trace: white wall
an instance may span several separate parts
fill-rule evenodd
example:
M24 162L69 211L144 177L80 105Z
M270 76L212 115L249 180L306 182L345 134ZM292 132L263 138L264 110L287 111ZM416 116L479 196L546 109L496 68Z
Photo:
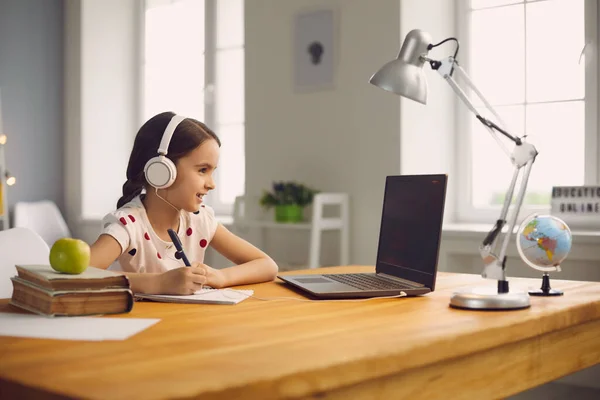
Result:
M346 192L350 194L351 242L351 263L372 265L375 260L385 176L398 173L400 168L399 98L388 94L368 83L370 76L382 65L397 55L399 40L399 0L380 0L375 7L372 2L359 0L311 1L247 0L245 9L246 77L246 189L248 195L258 195L275 180L296 180L325 191ZM334 89L296 94L293 85L293 20L296 13L321 7L334 7L338 18L335 75ZM284 233L274 233L272 239L286 243L286 258L306 259L307 243L304 237L293 237Z
M0 0L0 90L2 98L2 128L7 136L7 143L5 148L7 168L17 179L17 184L7 189L7 196L10 208L18 201L52 200L64 211L63 165L63 84L63 3L59 0L38 1L34 0Z
M82 172L91 182L85 182L82 189L82 215L86 218L104 216L96 214L97 210L112 211L116 204L115 199L121 196L121 186L125 180L125 172L129 155L138 126L139 96L138 83L140 74L139 37L138 23L139 13L136 1L106 0L102 1L86 0L81 3L82 28L81 58L82 72L82 111Z
M443 80L430 71L431 100L427 107L403 101L402 123L400 117L400 98L369 84L368 79L381 65L397 56L402 36L413 27L428 29L436 38L451 35L452 23L448 17L452 7L442 0L415 1L381 0L376 5L358 0L303 1L247 0L245 8L246 74L246 191L249 196L257 196L275 180L298 180L323 191L348 192L351 197L351 263L372 265L375 261L385 176L402 173L450 173L451 162L445 149L452 144L444 133L453 123L448 90L442 87ZM134 66L138 55L134 47L137 31L136 13L137 1L130 2L86 0L82 2L67 1L67 28L66 71L71 78L67 85L67 190L66 199L69 221L78 235L91 243L100 229L97 220L87 210L100 208L109 211L120 194L128 154L137 124L137 110L134 105L139 82ZM335 85L331 89L299 93L293 88L293 20L298 12L332 6L337 11ZM279 261L299 265L306 264L308 237L305 233L284 233L272 231L265 234L266 249ZM322 258L325 264L337 263L338 246L336 234L326 235ZM431 161L425 171L411 160L422 160L422 154L413 150L416 142ZM433 7L442 7L444 12L433 18L428 11ZM81 183L82 171L94 177L93 182ZM431 146L432 134L437 134L436 146ZM452 202L452 179L447 201ZM102 27L111 25L109 34Z
M99 230L99 219L104 215L95 210L103 210L107 213L114 209L125 179L125 172L130 151L139 123L139 26L139 1L98 0L67 0L65 4L65 44L66 110L65 114L67 153L65 158L67 219L75 234L89 242L95 240ZM82 176L88 178L84 183Z
M357 0L303 1L247 0L245 9L246 39L246 191L249 196L257 196L275 180L297 180L325 191L349 192L351 201L350 262L356 264L374 265L379 231L385 176L403 173L451 173L452 160L447 149L454 146L450 134L454 127L453 109L454 99L442 79L429 70L431 97L427 106L405 100L369 84L368 79L380 67L397 56L402 38L412 28L426 29L436 38L444 38L454 33L453 4L442 0L382 0L375 3ZM333 6L337 15L335 82L334 89L303 93L295 92L293 85L293 17L303 11ZM284 232L265 232L265 248L276 260L301 266L305 263L308 243L306 235ZM324 265L337 263L338 237L331 235L322 253ZM453 182L450 177L448 196L449 210L454 199ZM429 161L423 169L423 156ZM451 213L446 213L446 219L452 218Z
M454 180L455 146L454 138L456 97L444 79L426 64L424 68L428 85L428 97L426 106L405 98L401 98L401 123L399 132L401 137L401 174L448 173L448 183L444 221L449 222L454 220L454 209L456 190L456 181ZM434 0L402 0L400 17L401 35L402 39L412 29L421 29L431 34L433 42L437 43L445 38L455 36L455 5L454 1ZM429 55L433 58L440 59L447 57L454 49L454 42L449 43L432 50ZM430 10L437 10L433 14Z

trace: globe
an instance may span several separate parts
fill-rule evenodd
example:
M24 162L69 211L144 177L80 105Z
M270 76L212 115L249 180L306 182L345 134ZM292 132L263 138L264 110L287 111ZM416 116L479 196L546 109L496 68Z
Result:
M525 219L520 226L517 235L516 242L518 251L520 256L524 262L534 269L547 272L550 271L560 271L560 264L567 258L572 246L572 235L570 230L566 223L557 217L550 215L533 214Z

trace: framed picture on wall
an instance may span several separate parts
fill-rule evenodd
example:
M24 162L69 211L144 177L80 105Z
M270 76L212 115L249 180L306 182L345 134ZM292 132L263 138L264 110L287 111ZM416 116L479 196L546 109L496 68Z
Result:
M334 43L335 27L335 14L333 9L320 9L298 13L295 17L293 37L294 37L294 86L297 91L308 91L333 88L335 81L334 61L336 56Z

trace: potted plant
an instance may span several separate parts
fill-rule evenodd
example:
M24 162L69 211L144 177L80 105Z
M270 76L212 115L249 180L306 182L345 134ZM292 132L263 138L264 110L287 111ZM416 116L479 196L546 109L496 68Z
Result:
M303 208L312 203L314 195L319 192L302 184L294 182L285 182L273 182L272 192L264 191L263 195L260 200L260 204L265 208L275 207L275 218L277 222L299 222L303 220Z

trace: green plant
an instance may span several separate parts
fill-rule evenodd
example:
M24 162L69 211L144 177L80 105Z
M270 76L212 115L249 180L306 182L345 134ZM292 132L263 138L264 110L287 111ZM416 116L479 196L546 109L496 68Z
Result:
M314 195L319 192L302 184L294 182L285 182L273 182L272 191L264 191L260 201L261 206L268 208L279 205L296 205L304 207L312 203Z

